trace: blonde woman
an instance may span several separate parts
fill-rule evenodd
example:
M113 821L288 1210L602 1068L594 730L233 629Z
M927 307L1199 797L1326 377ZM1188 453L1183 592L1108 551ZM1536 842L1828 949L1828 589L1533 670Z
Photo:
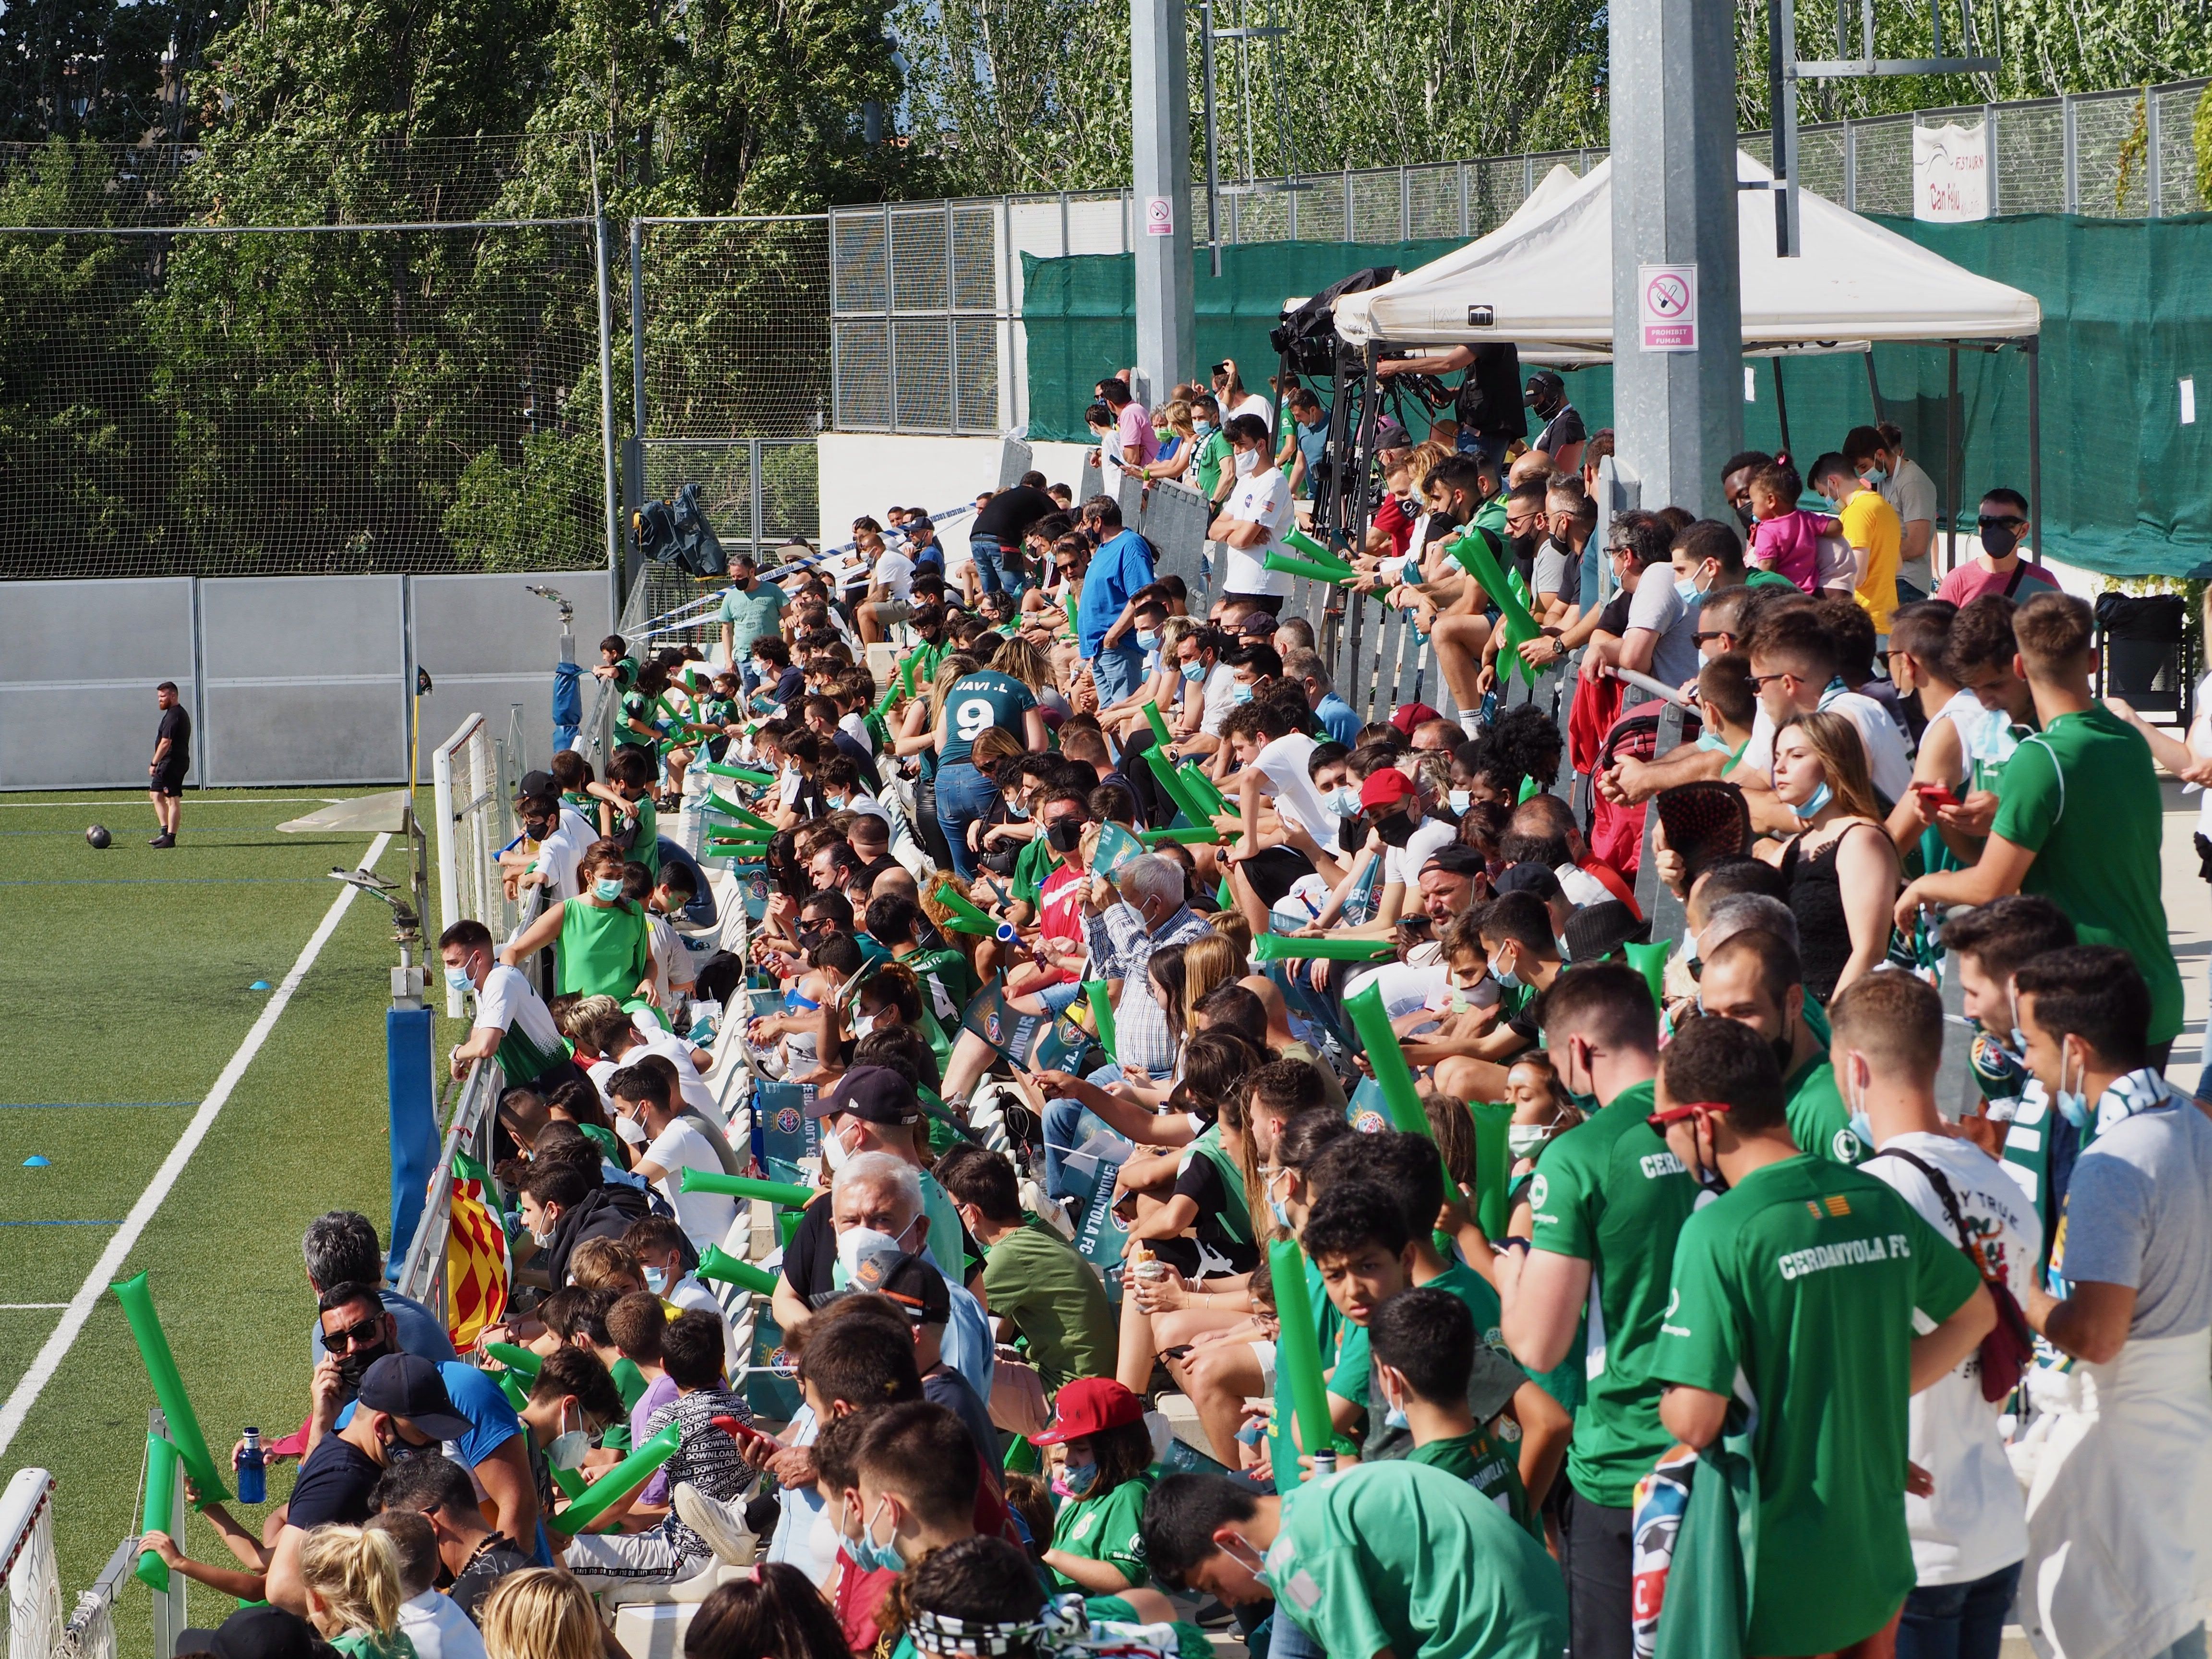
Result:
M568 1573L552 1569L530 1568L508 1575L494 1587L481 1607L480 1626L488 1659L602 1659L609 1646L588 1593Z
M1194 423L1192 406L1181 400L1170 403L1161 413L1164 429L1158 458L1136 470L1139 477L1148 482L1186 479L1200 447Z
M1004 640L991 661L991 668L1020 682L1032 691L1041 707L1055 722L1071 712L1068 700L1057 682L1051 655L1028 638L1017 634Z
M1796 817L1800 830L1782 842L1762 845L1759 855L1778 866L1790 886L1789 902L1798 921L1804 989L1820 1003L1881 963L1889 950L1893 910L1901 884L1898 851L1887 832L1869 776L1863 738L1847 716L1817 710L1793 714L1776 732L1772 781L1776 796Z
M300 1572L310 1620L330 1644L350 1659L415 1659L414 1644L399 1629L400 1609L404 1598L398 1549L389 1534L352 1526L324 1525L309 1531L300 1548Z

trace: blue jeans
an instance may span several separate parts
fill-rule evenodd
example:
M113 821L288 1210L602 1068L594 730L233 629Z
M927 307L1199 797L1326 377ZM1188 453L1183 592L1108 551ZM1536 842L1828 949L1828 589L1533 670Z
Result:
M975 855L966 843L967 825L986 816L1000 794L996 784L967 761L962 761L939 767L935 787L937 814L949 845L955 874L964 881L971 877L977 867Z
M1896 1659L1996 1659L2023 1564L2015 1562L1980 1579L1968 1583L1917 1587L1905 1601L1897 1635Z
M1279 1598L1269 1622L1268 1659L1325 1659L1325 1650L1317 1641L1290 1619Z
M1002 544L994 537L975 535L969 538L969 547L977 571L981 592L988 594L1006 592L1000 562Z
M1116 646L1102 646L1090 665L1102 708L1119 702L1133 693L1143 679L1144 649L1132 640Z

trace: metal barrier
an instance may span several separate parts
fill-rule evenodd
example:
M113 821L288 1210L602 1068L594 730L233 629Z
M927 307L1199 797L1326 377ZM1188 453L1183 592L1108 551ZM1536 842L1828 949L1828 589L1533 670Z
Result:
M498 941L514 936L520 906L507 897L497 860L514 833L510 788L483 714L472 714L430 757L436 828L441 933L464 919L482 921ZM448 987L446 995L447 1017L459 1018L464 1012L463 994Z
M498 1097L504 1086L504 1076L493 1060L483 1060L473 1064L465 1078L442 1142L440 1158L430 1177L422 1212L406 1253L392 1279L398 1291L432 1309L443 1326L447 1318L447 1249L451 1226L452 1186L456 1154L464 1153L489 1167L489 1144Z
M56 1478L45 1468L28 1468L16 1471L0 1497L0 1613L5 1613L8 1659L116 1659L113 1607L135 1565L137 1534L121 1540L89 1591L80 1593L75 1610L64 1617L62 1590L53 1543L53 1498ZM180 1530L185 1518L180 1486L173 1522ZM157 1411L151 1419L157 1427L163 1422Z

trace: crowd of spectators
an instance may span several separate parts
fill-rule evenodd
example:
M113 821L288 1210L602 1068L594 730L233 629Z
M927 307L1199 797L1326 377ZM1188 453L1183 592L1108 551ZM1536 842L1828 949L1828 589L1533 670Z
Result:
M2001 488L1932 599L1899 583L1931 550L1932 495L1893 428L1856 428L1801 476L1785 456L1735 456L1720 482L1735 520L1595 507L1593 435L1548 371L1528 380L1537 443L1443 420L1421 444L1386 434L1378 511L1346 586L1415 613L1453 705L1363 711L1269 562L1334 453L1316 396L1252 394L1229 362L1150 411L1111 378L1090 413L1105 472L1196 489L1212 502L1203 588L1167 572L1109 492L1078 503L1036 473L980 501L960 550L911 508L857 522L858 576L736 559L714 627L694 647L603 646L618 741L600 776L576 753L523 779L507 879L544 907L512 939L464 921L440 945L473 1023L452 1065L494 1064L512 1263L504 1316L457 1351L441 1317L391 1290L369 1223L326 1215L305 1240L317 1319L292 1494L257 1534L209 1509L236 1567L167 1559L356 1656L582 1659L605 1638L593 1597L736 1566L691 1618L690 1659L1206 1650L1209 1627L1283 1656L1627 1659L1675 1620L1674 1652L1993 1658L2009 1621L2048 1654L2200 1655L2212 1401L2212 1122L2165 1074L2182 1007L2161 897L2160 763L2201 781L2212 740L2173 738L2094 695L2091 613L2023 558L2026 503ZM756 1208L686 1179L769 1172L817 1189L760 1255ZM578 1492L658 1436L674 1453L590 1527L565 1522ZM1943 983L1962 991L1978 1104L1943 1098ZM204 1637L221 1659L312 1640L258 1609ZM810 1152L774 1170L759 1128L769 1097L800 1102ZM1516 639L1462 550L1480 538L1538 626ZM1495 696L1508 653L1559 690L1563 713ZM728 1257L774 1273L741 1352ZM1372 989L1400 1054L1365 1050L1345 1006ZM1653 688L1690 703L1682 746L1653 752ZM1424 1121L1392 1127L1382 1078L1403 1056ZM1662 884L1686 907L1684 935L1653 940L1647 907ZM1309 1370L1322 1380L1325 1425L1290 1403Z

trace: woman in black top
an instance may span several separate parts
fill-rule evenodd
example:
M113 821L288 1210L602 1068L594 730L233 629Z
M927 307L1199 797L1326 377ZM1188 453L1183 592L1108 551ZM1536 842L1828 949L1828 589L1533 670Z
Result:
M1773 781L1777 797L1796 815L1801 831L1764 855L1778 864L1789 886L1789 902L1798 921L1805 989L1820 1003L1881 962L1889 950L1893 912L1900 884L1899 861L1874 794L1863 741L1856 726L1844 715L1821 711L1793 714L1775 733Z

